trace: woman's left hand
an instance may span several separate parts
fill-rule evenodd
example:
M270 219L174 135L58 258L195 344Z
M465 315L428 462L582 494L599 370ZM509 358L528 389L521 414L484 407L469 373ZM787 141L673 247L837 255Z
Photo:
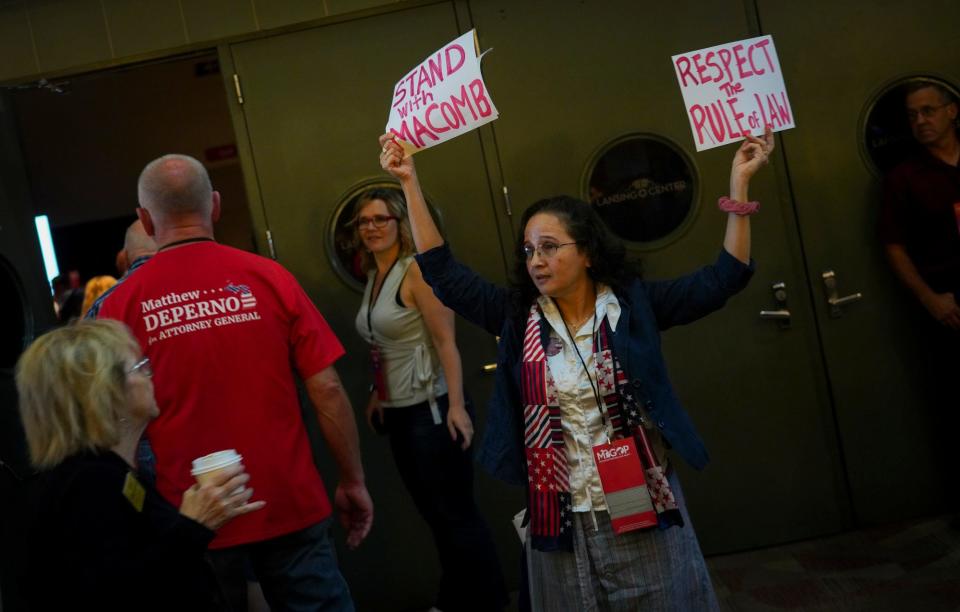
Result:
M457 441L458 432L464 438L461 447L464 451L470 446L474 432L471 418L463 405L457 406L451 405L448 411L447 420L447 425L452 440Z
M760 167L768 163L769 157L775 146L772 129L768 124L762 137L757 137L747 134L734 156L731 171L731 185L742 185L748 183L752 176L758 171Z

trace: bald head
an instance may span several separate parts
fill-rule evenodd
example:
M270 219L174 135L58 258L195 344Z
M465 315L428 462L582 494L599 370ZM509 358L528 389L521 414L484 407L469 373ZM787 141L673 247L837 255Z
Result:
M140 205L149 211L156 220L171 219L194 216L206 217L210 215L212 203L212 188L208 173L199 161L186 155L170 154L159 158L146 165L138 180L138 194Z
M146 232L140 220L131 224L126 231L124 242L124 249L128 262L131 263L141 257L154 255L157 251L157 246L154 240Z

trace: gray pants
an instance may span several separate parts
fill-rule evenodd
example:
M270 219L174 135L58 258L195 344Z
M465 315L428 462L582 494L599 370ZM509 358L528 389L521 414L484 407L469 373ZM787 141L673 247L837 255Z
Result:
M665 610L716 611L719 607L676 474L672 471L668 478L686 526L633 532L617 535L613 532L608 513L602 510L595 513L597 529L590 513L574 513L574 553L532 551L527 544L532 609L538 612L661 611Z

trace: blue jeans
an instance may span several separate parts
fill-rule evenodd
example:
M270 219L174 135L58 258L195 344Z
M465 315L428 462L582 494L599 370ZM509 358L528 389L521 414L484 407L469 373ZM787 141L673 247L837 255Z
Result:
M330 518L302 530L267 540L228 548L208 551L208 555L231 610L238 612L246 612L248 608L247 593L247 576L251 569L256 577L273 612L290 611L308 611L353 612L354 606L348 587L337 566L335 549L330 538Z
M472 451L460 449L460 442L452 441L447 427L448 395L436 398L443 422L434 425L429 406L426 402L408 407L393 407L384 409L384 429L389 435L392 453L402 480L420 514L426 522L434 539L442 572L436 604L444 612L476 611L493 612L502 609L509 600L493 538L474 501Z

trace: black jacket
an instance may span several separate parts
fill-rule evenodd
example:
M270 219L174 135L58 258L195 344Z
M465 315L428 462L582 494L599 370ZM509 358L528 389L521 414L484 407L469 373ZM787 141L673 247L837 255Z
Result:
M140 484L145 494L139 511L123 492L131 468L114 452L76 454L50 470L37 475L24 487L19 504L14 543L14 566L20 591L30 610L222 610L220 594L212 570L203 555L215 532L180 514L149 485Z

